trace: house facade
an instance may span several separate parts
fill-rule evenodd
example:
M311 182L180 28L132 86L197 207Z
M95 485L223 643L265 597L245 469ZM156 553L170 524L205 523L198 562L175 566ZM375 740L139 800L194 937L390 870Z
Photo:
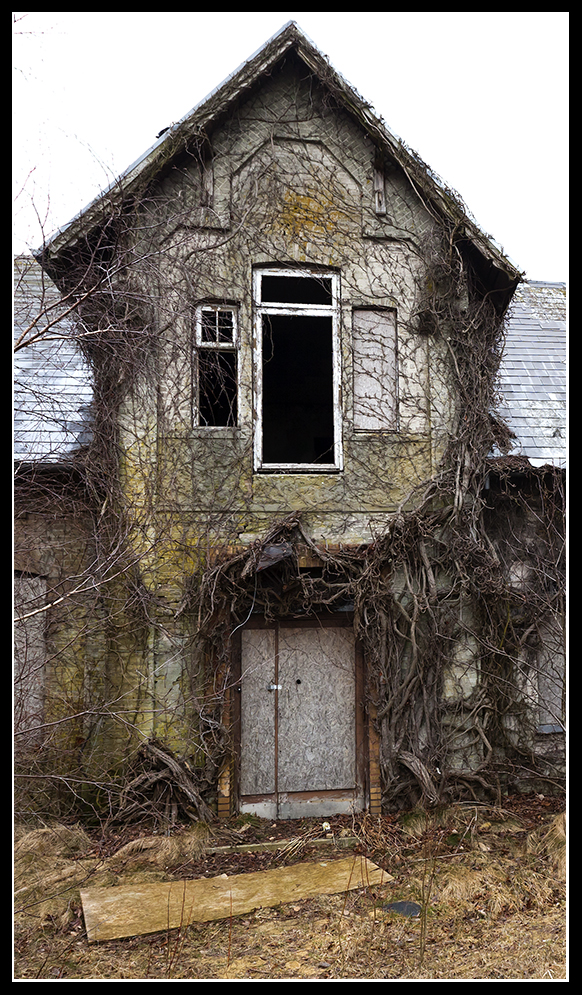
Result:
M509 724L491 719L517 650L492 651L500 622L483 609L483 598L498 599L506 569L483 525L485 464L495 440L490 411L505 315L521 275L470 220L459 200L385 126L292 22L151 148L116 184L43 247L37 258L45 278L76 303L72 335L92 372L91 437L64 459L20 462L17 564L22 577L45 577L41 593L49 662L26 701L42 703L41 736L92 784L135 760L151 742L185 765L197 790L221 816L240 810L275 819L397 807L419 798L429 803L481 790L499 791L509 751L532 750L532 737L503 746L510 723L523 724L524 686Z

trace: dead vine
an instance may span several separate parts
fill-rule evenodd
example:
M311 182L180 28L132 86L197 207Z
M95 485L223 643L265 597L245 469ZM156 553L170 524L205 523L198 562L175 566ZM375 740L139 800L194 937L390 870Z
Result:
M76 259L61 259L65 319L70 317L71 296L78 304L72 333L94 375L94 430L91 444L62 465L22 468L17 481L21 573L48 578L44 597L48 646L47 713L19 761L21 773L45 772L56 757L76 802L95 804L114 756L127 766L106 791L106 810L121 818L210 818L219 773L232 752L226 705L234 681L232 649L253 612L266 620L349 613L366 657L365 703L380 732L384 810L487 796L497 800L502 787L542 781L550 790L564 784L558 753L538 756L530 745L541 657L563 662L565 484L559 470L527 468L516 487L515 466L489 457L508 434L494 415L496 377L504 339L504 314L482 284L466 253L463 228L428 203L421 233L402 230L398 241L407 264L404 276L381 240L357 264L371 276L364 292L345 278L347 290L370 300L407 300L399 333L407 340L406 368L428 364L451 404L439 412L446 442L430 443L432 464L419 477L413 457L402 457L411 489L373 529L373 540L332 545L313 532L308 513L290 513L283 498L258 510L253 493L251 432L230 435L231 411L215 450L193 418L193 312L200 303L221 303L250 322L253 304L246 268L234 268L234 243L244 235L246 259L287 260L289 239L303 232L306 193L319 174L302 146L280 175L273 130L249 176L237 175L228 231L210 190L196 200L210 145L205 135L183 150L158 185L148 182L77 245ZM315 220L301 252L317 261L333 259L334 274L348 261L353 231L361 229L361 202L335 213L315 197ZM417 439L416 418L430 425L436 403L420 374L400 389L410 420L397 437ZM309 120L329 111L316 86L305 97ZM221 137L223 158L239 138L238 119ZM294 205L281 236L281 185ZM385 494L390 482L361 465L372 487ZM239 394L252 398L251 374L244 366ZM31 652L22 686L29 687L36 666ZM362 498L354 483L344 502ZM37 343L41 318L29 326ZM44 315L52 336L56 316ZM295 82L284 99L297 100ZM231 265L234 275L216 276ZM174 214L165 204L170 190Z

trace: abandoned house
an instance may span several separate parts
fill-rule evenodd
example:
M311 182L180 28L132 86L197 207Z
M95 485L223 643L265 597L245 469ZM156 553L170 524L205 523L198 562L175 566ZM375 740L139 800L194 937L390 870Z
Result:
M273 819L380 811L529 789L559 790L564 780L564 656L565 287L528 283L470 217L461 201L384 124L292 22L152 146L113 186L17 268L15 555L16 781L19 804L60 811L81 803L119 813L255 814Z

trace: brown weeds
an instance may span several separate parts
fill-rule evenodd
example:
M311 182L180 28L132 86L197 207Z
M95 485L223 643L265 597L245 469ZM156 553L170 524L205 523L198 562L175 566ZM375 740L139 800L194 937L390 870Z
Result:
M15 849L17 905L15 936L15 978L109 980L136 979L439 979L561 979L565 977L565 815L548 812L533 822L516 812L461 806L431 812L414 811L397 819L362 817L349 826L331 823L330 855L335 855L335 841L342 831L357 839L356 849L387 869L394 879L388 886L288 903L242 916L119 941L87 945L78 890L85 879L105 886L145 877L167 880L204 873L205 857L194 858L204 843L203 826L180 830L174 837L144 837L121 846L108 857L83 828L55 826L19 836ZM320 859L321 849L312 843L321 833L321 824L314 822L269 858L280 864L296 858L298 846L302 859ZM421 907L421 915L411 919L388 910L394 901L417 902ZM270 825L257 827L256 836L274 831Z

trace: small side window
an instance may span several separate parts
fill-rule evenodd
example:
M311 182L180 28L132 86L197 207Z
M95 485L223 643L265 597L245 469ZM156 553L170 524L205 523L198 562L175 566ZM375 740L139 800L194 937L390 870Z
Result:
M196 311L194 425L206 427L224 427L237 425L238 411L238 353L237 312L234 307L218 305L200 305Z

